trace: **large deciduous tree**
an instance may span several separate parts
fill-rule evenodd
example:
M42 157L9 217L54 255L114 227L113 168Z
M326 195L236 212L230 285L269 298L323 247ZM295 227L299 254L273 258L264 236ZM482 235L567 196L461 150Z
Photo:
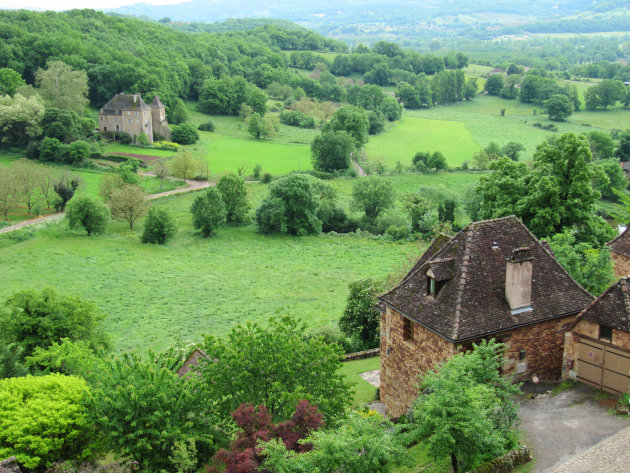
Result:
M26 146L30 140L34 139L41 134L41 130L40 123L44 114L44 106L39 97L37 96L27 98L15 93L15 97L5 96L0 96L0 142L9 146Z
M339 372L341 351L338 346L328 344L321 339L309 338L302 323L291 317L271 318L265 327L252 323L236 327L226 336L221 337L207 336L203 348L209 360L201 365L201 373L209 391L209 398L217 400L221 417L226 418L242 403L266 406L274 421L289 420L299 401L306 400L317 406L327 422L338 418L349 404L349 390Z
M36 82L44 99L49 102L52 106L57 108L76 111L78 115L82 115L84 109L89 102L88 97L87 73L83 70L75 71L68 65L60 61L50 61L46 70L38 69L36 76Z
M565 95L559 94L555 94L550 99L545 102L545 109L551 121L564 121L573 113L574 107L573 103Z
M19 159L11 164L12 173L14 180L15 189L17 201L27 206L29 215L38 197L38 186L42 177L45 168L37 163L24 159Z
M391 181L380 177L372 176L357 180L353 186L352 193L352 206L358 210L364 211L366 216L373 220L377 218L381 212L390 208L394 205L395 194Z
M341 330L346 336L361 340L366 346L366 348L373 348L378 345L380 330L380 313L375 306L378 301L378 295L383 291L383 285L371 279L365 279L353 282L349 286L349 293L344 311L339 321L339 326Z
M457 354L433 371L426 373L420 384L421 393L413 409L414 420L432 458L437 459L450 456L454 473L470 470L482 463L495 458L515 447L517 437L514 427L518 419L518 406L514 398L520 391L517 385L499 373L504 361L502 352L503 346L491 340L475 345L473 351Z
M131 184L127 184L113 191L110 197L109 204L113 217L124 218L129 224L131 230L135 221L146 213L147 209L147 204L144 190L139 186Z
M110 212L107 206L99 199L90 195L76 195L67 203L66 212L70 228L81 228L85 230L90 237L93 234L100 234L104 232L110 219Z
M0 170L0 213L6 222L8 219L8 212L14 205L17 199L14 178L11 168L3 167Z
M195 159L189 151L185 150L180 150L170 162L170 167L172 175L179 178L186 179L193 177L198 165Z
M335 132L326 132L319 135L314 138L311 144L311 154L314 168L319 171L330 172L347 169L351 164L351 155L355 150L355 144L353 138L345 131L339 131Z
M331 119L322 129L323 132L336 131L345 131L351 135L355 142L355 146L359 148L368 142L369 121L366 111L356 106L348 105L336 110Z
M14 70L10 68L0 68L0 95L6 95L13 96L15 93L17 88L26 84L20 74Z

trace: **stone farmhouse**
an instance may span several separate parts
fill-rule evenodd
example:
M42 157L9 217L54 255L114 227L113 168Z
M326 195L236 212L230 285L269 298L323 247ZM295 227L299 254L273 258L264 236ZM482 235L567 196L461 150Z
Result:
M509 217L472 223L452 238L444 235L437 237L399 285L380 297L378 307L381 311L381 346L380 395L390 417L400 417L406 413L417 395L418 376L457 353L471 349L473 342L493 338L506 344L504 373L514 375L517 380L531 379L535 376L542 380L560 379L562 371L564 332L579 313L593 301L593 296L574 281L555 259L546 243L538 241L518 218Z
M140 94L121 94L116 95L99 110L99 129L100 133L108 132L116 134L122 132L129 134L135 143L138 136L143 132L147 137L149 143L153 143L154 138L170 139L171 133L166 118L165 108L157 94L150 106L145 103Z
M562 375L563 379L571 378L615 394L626 392L630 389L630 276L624 276L609 288L583 311L578 316L566 332Z
M619 277L630 274L630 233L628 232L629 226L625 231L614 239L607 243L608 248L610 249L611 256L614 266L615 276Z

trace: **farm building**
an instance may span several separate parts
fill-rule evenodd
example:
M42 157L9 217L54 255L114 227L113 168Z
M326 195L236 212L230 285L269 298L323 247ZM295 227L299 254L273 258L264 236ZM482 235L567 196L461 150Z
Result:
M628 391L630 384L630 297L629 276L624 276L609 288L578 316L565 335L565 345L563 365L563 378L572 378L601 389L617 394Z
M135 142L137 137L143 133L147 136L149 143L153 143L155 136L164 139L170 139L170 131L166 118L165 108L157 94L150 106L145 103L140 94L116 94L116 95L99 110L99 129L100 133L108 132L116 134L123 132L129 134Z
M452 238L441 235L432 244L398 286L382 296L378 305L381 312L381 366L380 395L391 418L404 415L417 395L418 375L429 370L456 353L470 349L473 343L492 338L506 344L504 372L522 380L536 376L540 379L559 379L561 375L565 328L592 302L593 296L575 282L556 260L547 246L543 244L514 216L472 223Z
M611 256L614 266L615 276L619 277L630 274L630 234L628 231L629 226L627 229L614 239L607 243L607 247L611 250Z

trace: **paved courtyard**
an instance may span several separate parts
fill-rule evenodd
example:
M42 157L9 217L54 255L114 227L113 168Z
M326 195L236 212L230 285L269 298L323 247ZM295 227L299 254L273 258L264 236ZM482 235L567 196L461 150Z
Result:
M619 447L619 451L630 452L630 433L623 429L630 426L630 420L625 416L615 416L607 412L609 408L604 401L597 401L595 398L598 391L585 385L579 384L574 388L566 390L554 397L547 393L540 394L532 399L521 400L521 430L525 432L524 443L532 447L536 462L535 473L551 473L571 459L593 447L603 440L623 430L626 434L620 434L619 442L626 442L624 447ZM594 469L577 470L565 469L556 471L566 473L588 472L593 473L600 472L613 473L630 472L630 457L625 462L625 469L617 469L607 466L602 470L596 469L596 465L591 465ZM587 458L595 458L596 454L590 454Z

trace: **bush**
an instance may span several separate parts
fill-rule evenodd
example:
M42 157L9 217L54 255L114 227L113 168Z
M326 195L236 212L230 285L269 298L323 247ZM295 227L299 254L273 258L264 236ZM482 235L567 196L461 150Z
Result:
M193 227L199 229L204 237L208 237L213 231L226 222L226 206L219 190L213 187L209 187L206 192L196 197L191 205L192 221Z
M144 223L144 230L141 239L142 243L164 244L175 236L177 229L173 215L166 209L161 207L153 206L149 210Z
M403 225L402 226L390 225L385 232L386 236L393 241L397 241L404 240L408 239L410 235L410 232L407 226Z
M260 179L260 175L262 170L262 168L261 164L256 164L253 169L253 178L256 180Z
M177 151L180 149L180 145L176 143L172 142L164 141L158 141L153 143L154 148L171 151Z
M380 311L374 307L378 301L377 296L383 289L383 285L371 279L363 279L349 284L349 293L344 311L339 321L339 326L342 332L348 337L358 339L365 343L366 348L373 348L379 345L380 327Z
M172 140L178 144L187 145L193 144L199 140L199 135L197 131L194 126L190 123L184 123L178 126L172 126L171 135Z
M66 207L66 214L68 218L70 228L83 228L89 236L93 234L100 234L104 232L110 219L110 212L107 206L100 200L95 197L88 195L76 195L70 199Z
M302 112L298 110L282 111L279 117L281 123L289 126L293 126L310 129L315 128L315 119L311 116L307 115Z
M83 379L56 374L52 374L47 376L12 378L0 381L0 458L16 456L19 463L30 471L41 472L61 459L83 461L91 458L97 453L94 430L86 415L86 405L88 394L88 385Z
M245 183L243 178L232 174L222 176L217 184L216 188L220 194L225 205L225 221L230 224L240 224L244 223L248 220L247 215L249 208L249 204L247 200L247 191L245 188Z
M533 459L530 450L527 446L521 446L520 448L513 450L502 456L486 463L472 470L470 473L509 473L519 466L527 463Z
M355 150L354 140L350 134L344 131L337 131L335 132L326 132L314 138L311 144L311 153L313 165L316 170L324 172L333 172L339 170L344 170L350 167L352 154Z
M132 142L132 138L128 133L124 132L117 132L115 135L118 140L123 144L131 144Z
M265 184L267 184L271 182L273 178L271 174L267 172L265 173L264 173L261 179L261 182Z
M210 120L206 121L208 122L203 123L198 126L198 130L202 131L213 132L215 131L215 127L214 123Z

